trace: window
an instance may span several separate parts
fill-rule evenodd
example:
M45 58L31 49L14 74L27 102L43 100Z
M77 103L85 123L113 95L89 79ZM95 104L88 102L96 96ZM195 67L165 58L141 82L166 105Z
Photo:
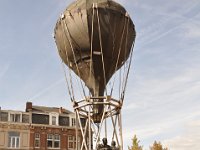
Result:
M20 122L21 116L20 114L10 114L10 121L13 122Z
M60 135L56 134L55 135L51 134L48 134L47 137L47 147L50 148L60 148Z
M71 118L71 126L75 126L76 125L76 121L75 118Z
M60 135L54 135L54 148L59 148L60 146Z
M74 137L72 136L68 136L68 147L69 149L73 149L74 147Z
M69 126L69 117L61 116L59 116L59 125L62 126Z
M53 135L52 134L48 134L47 139L47 146L48 148L52 148L53 146Z
M40 134L39 133L35 133L35 147L38 148L40 147Z
M76 149L76 136L69 135L68 138L68 149ZM78 150L80 149L80 137L78 137Z
M6 112L0 112L0 121L8 121L8 113Z
M56 116L52 116L52 125L56 125Z
M58 120L59 114L55 113L50 113L49 116L49 124L52 125L58 125Z
M25 114L23 114L22 117L22 122L25 123L29 123L29 117L30 119L29 115Z
M8 147L11 148L19 148L20 146L20 137L18 132L9 132L8 135Z
M44 124L48 125L49 123L49 115L39 114L34 114L33 112L32 117L32 123L37 124Z

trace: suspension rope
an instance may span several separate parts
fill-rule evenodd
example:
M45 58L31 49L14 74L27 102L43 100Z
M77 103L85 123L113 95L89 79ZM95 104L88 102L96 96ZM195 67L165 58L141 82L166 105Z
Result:
M123 91L121 96L122 104L124 100L124 97L126 89L128 78L129 74L132 61L133 51L134 43L133 43L131 51L130 62L129 63L128 70L126 76L125 83L123 89Z
M94 26L94 2L93 4L93 8L92 21L92 27L91 36L91 40L90 51L91 49L90 56L90 60L91 58L90 65L90 69L89 74L90 72L89 77L89 82L91 82L91 76L93 61L93 40L94 36L93 38ZM94 88L93 86L93 90L95 90L95 87ZM97 91L93 91L94 93L93 94ZM95 81L94 87L95 85L96 83Z
M102 60L103 70L104 80L104 84L106 91L106 96L107 94L106 79L105 70L104 57L103 53L102 40L101 28L100 23L99 14L98 7L98 3L96 3L96 8L97 6L96 10L97 8L97 17L98 23L99 37L101 50L101 54L102 58L101 56Z
M117 61L115 67L114 74L117 70L117 66L119 61L119 57L121 52L123 39L124 38L125 26L127 22L126 23L126 18L125 21L123 28L122 35L120 43L119 52L118 51ZM115 82L113 82L113 85L111 91L113 91L114 86ZM114 81L115 81L115 80L114 79Z
M75 54L74 49L72 45L71 38L68 27L65 21L63 22L65 22L65 26L67 30L69 41L71 49L72 49L73 55L74 60L75 64L78 74L79 77L81 77L80 74L80 73L77 63L75 56ZM86 98L85 90L82 83L81 79L79 78L80 80L81 85L83 92L83 93Z
M115 21L114 28L112 31L113 26L112 28L110 21L111 16L109 15L108 17L108 14L111 14L109 13L108 12L107 6L106 9L105 9L107 13L106 15L105 15L109 24L109 29L111 32L112 38L112 55L111 56L115 56L113 54L114 54L115 46L115 34L116 26L117 22L115 20L114 23ZM111 91L110 92L110 96L112 96L113 89L111 89L111 87L113 86L111 85L112 86L110 87ZM113 82L114 84L115 79L115 77ZM112 57L111 61L113 58L114 57ZM111 84L113 83L110 82L110 84Z
M70 90L68 81L66 73L63 62L62 60L62 66L64 73L65 78L68 88L68 92L70 93L71 101L75 100L74 99L74 93L72 81L71 72L71 70L68 66L68 70L70 79L68 80L70 80L71 90ZM67 61L69 64L69 60L67 51L65 49L65 53L67 57ZM64 42L64 46L66 49L66 44L65 39ZM63 25L61 22L61 24L63 30ZM63 33L62 35L62 39L64 39L63 37ZM61 19L60 21L62 21ZM60 58L61 60L61 57Z
M122 74L121 68L119 71L119 92L118 90L119 94L119 100L121 95L120 92L121 94L121 86L122 82L121 84L122 77L121 73Z
M126 29L127 29L126 34L125 47L125 51L124 60L126 60L126 58L128 47L128 42L129 28L130 19L128 16L128 21ZM123 91L125 84L127 69L126 67L128 66L128 60L124 63L123 72L123 76L122 87L121 91L123 92Z
M60 25L62 25L63 33L66 33L64 34L70 44L70 40L68 38L66 31L64 30L65 26L65 21ZM73 82L72 77L72 73L70 72L72 72L70 68L68 66L70 79L71 87L73 90L73 83L72 80ZM67 50L65 50L67 58L68 64L70 65L69 57L67 56L69 56ZM74 94L74 89L73 92L73 98L75 101ZM66 43L64 41L65 47L67 49ZM77 80L78 80L77 77L74 78ZM79 84L78 85L80 89L80 87ZM80 94L82 95L81 91ZM77 81L78 84L79 83L78 81Z
M67 78L65 69L62 59L60 57L60 61L64 75L65 80L67 85L68 93L70 97L70 98L72 102L73 97L72 99L72 96L69 85L68 80ZM57 51L58 53L58 50ZM59 53L58 54L59 56Z
M72 77L72 73L70 72L72 72L70 68L68 66L68 72L69 74L71 87L73 96L73 103L75 99L74 94L73 82ZM63 31L63 33L64 33L66 34L64 34L68 41L70 42L68 38L67 37L65 30L64 29L64 25L62 24L65 24L61 22L62 27ZM67 57L67 61L70 66L69 56L67 50L66 50L65 51L65 53ZM64 45L65 49L66 49L68 49L67 48L65 40L64 41Z
M66 74L65 68L63 62L61 62L62 67L64 74L65 79L67 84L68 91L70 96L71 101L75 100L74 99L74 96L72 97L69 86L68 80Z

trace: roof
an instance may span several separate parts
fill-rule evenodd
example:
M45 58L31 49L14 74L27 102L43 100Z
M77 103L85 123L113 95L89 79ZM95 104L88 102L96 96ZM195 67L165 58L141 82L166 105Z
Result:
M60 108L56 107L51 107L41 106L37 106L33 105L32 108L32 112L38 112L45 113L56 112L62 114L72 114L74 113L70 111L61 107Z

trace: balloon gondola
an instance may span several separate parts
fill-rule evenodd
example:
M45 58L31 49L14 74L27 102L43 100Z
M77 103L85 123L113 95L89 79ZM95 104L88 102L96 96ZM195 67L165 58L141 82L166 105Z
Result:
M67 82L68 90L77 118L77 125L80 129L83 140L80 149L84 149L88 150L95 149L99 149L99 143L104 128L104 137L108 138L108 128L111 128L111 139L116 141L118 149L123 149L121 110L123 102L129 72L133 53L133 48L136 35L134 24L125 9L119 4L111 0L77 0L68 6L64 12L61 15L56 24L54 31L54 36L59 54L63 63L67 65L66 82ZM77 89L75 90L75 85L78 81L80 86L80 90L82 94L82 98L76 98L77 93ZM118 83L118 90L119 98L113 98L115 88ZM86 121L84 127L81 123L81 118L85 118ZM111 126L108 127L109 120L110 119Z

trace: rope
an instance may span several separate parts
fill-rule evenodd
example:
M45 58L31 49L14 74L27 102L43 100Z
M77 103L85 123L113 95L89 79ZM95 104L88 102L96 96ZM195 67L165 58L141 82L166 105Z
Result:
M65 28L66 27L69 39L70 46L72 50L73 54L74 61L77 69L78 75L80 77L81 77L80 74L80 72L76 61L75 56L74 50L71 42L71 38L67 25L65 21L64 20L65 24ZM79 78L80 80L81 86L85 97L86 97L85 90L82 83L80 78Z
M70 79L71 91L70 89L67 77L63 62L62 60L62 66L65 78L67 84L68 90L71 100L72 102L74 99L74 93L73 86L71 78L71 71L69 67L68 66L68 71L70 75ZM67 51L65 51L67 58L67 62L69 63L68 55ZM64 45L66 49L66 44L64 40ZM61 24L62 26L62 30L63 28L63 24ZM62 38L63 40L63 35ZM60 58L61 60L61 57Z
M121 95L121 99L123 104L126 89L128 78L130 70L131 64L132 64L133 50L134 44L133 42L131 49L131 54L129 60L129 65L127 62L128 66L128 70L127 71L126 76L124 76L123 85L123 89ZM127 27L127 34L126 41L127 43L128 31L128 25ZM130 19L128 16L128 21L130 21Z
M91 39L91 43L90 47L91 51L90 56L91 59L90 64L90 69L89 82L91 81L91 73L92 69L93 57L93 53L92 55L93 51L93 39L94 25L94 2L93 5L93 9L92 22L92 26ZM94 87L96 83L97 82L95 82ZM95 89L95 87L92 88ZM95 94L95 91L94 92Z
M129 74L132 61L133 51L134 43L133 43L131 51L130 62L129 63L128 70L126 76L125 82L123 90L121 97L122 102L123 104L124 98L124 97L126 89L128 78Z
M68 66L68 69L70 80L71 87L73 96L73 102L75 100L74 95L74 91L72 79L71 70ZM67 61L69 65L70 64L69 57L68 58L68 53L69 52L65 51L67 57ZM65 34L63 34L67 37L67 35L66 35L64 28L64 24L63 26L64 23L60 24L62 25L63 33L64 33L65 33ZM65 41L64 44L65 48L67 48ZM68 38L66 39L70 42ZM76 79L77 79L77 78L76 77Z
M66 74L65 70L62 59L60 57L60 62L64 73L64 77L66 81L67 85L68 93L70 97L71 101L72 101L73 98L72 97L70 90L69 85ZM57 52L58 52L58 51L57 50ZM58 53L58 55L59 55L59 54Z
M66 73L63 62L61 62L61 63L63 69L64 75L67 85L68 90L70 97L71 101L75 100L74 99L74 94L73 96L73 97L72 97L69 86L68 80L66 74Z
M122 80L121 82L122 78L122 77L121 73L122 75L121 71L122 72L120 68L119 73L119 100L120 98L121 93L120 95L121 91L121 85L122 83L121 84Z
M127 27L126 35L125 48L125 52L124 59L126 59L127 52L128 48L127 50L128 42L128 38L129 24L130 19L128 16L128 21L127 25L126 29ZM121 91L123 92L124 87L125 85L126 75L127 71L126 68L128 65L128 61L126 61L126 63L124 65L123 70L124 68L123 75L122 87Z
M122 43L124 36L125 26L127 22L126 23L126 18L125 21L122 33L122 37L121 38L119 50L117 60L114 72L114 74L117 70L117 66L119 61L119 57L121 52ZM114 87L115 81L116 75L115 74L113 85L111 90L112 92Z
M115 37L116 23L117 23L115 20L114 29L113 31L112 28L110 21L111 16L108 17L108 14L111 14L109 13L108 12L107 6L106 9L105 9L107 13L106 12L106 17L109 23L109 28L111 32L112 38L113 39L112 42L113 45L112 50L112 56L115 56L113 55L115 48ZM113 89L111 85L110 87L111 88L110 95L111 97L112 95ZM114 84L115 81L115 77L113 82ZM111 84L111 82L109 83ZM113 57L112 58L113 60Z
M101 35L102 37L101 32L100 22L98 8L98 3L96 3L97 9L97 15L98 25L99 35L100 43L101 51L102 61L103 67L104 79L104 83L106 91L106 96L107 94L106 80L105 69L104 59L103 50L102 43L102 39Z

